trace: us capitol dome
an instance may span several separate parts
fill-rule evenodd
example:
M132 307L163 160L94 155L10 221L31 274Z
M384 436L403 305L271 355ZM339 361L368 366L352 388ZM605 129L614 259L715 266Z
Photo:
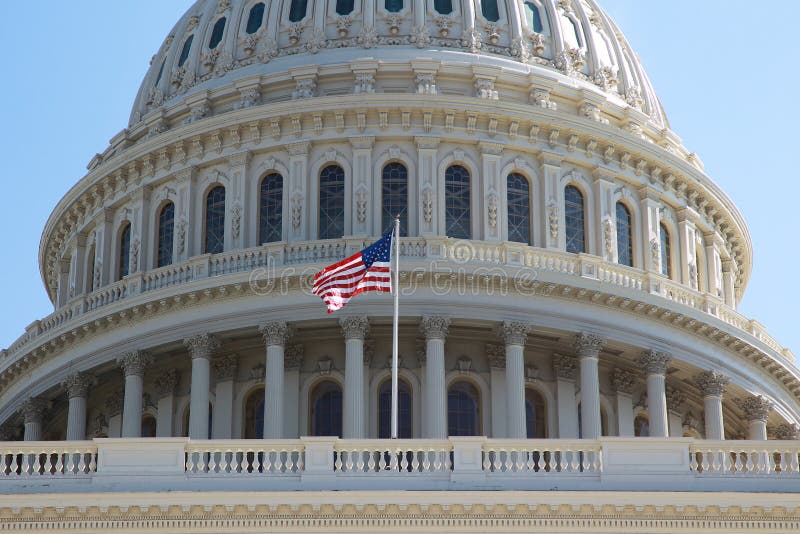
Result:
M129 124L88 164L88 172L63 196L46 223L39 248L40 276L55 308L0 354L0 531L338 532L375 531L678 532L799 531L800 375L793 356L754 321L736 312L751 271L753 247L741 213L674 132L638 58L618 28L593 0L199 0L181 18L157 50L133 104ZM364 294L332 316L310 291L312 274L374 242L400 213L400 439L389 439L392 304L387 295Z

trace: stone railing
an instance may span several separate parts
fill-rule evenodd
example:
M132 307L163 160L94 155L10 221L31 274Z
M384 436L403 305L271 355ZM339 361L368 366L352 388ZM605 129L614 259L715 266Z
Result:
M655 273L607 262L596 256L585 254L570 254L555 250L531 247L515 243L503 243L441 238L414 238L401 239L401 256L408 262L431 261L430 271L450 267L479 268L483 266L495 268L530 268L531 281L538 280L543 273L593 280L612 291L616 288L658 296L673 302L711 315L732 326L745 332L789 360L793 360L793 355L768 334L762 325L738 313L715 296L700 292ZM267 278L284 276L282 270L302 265L308 266L308 274L312 274L320 265L340 259L363 248L371 239L354 239L311 241L294 243L276 242L253 248L195 257L181 263L145 272L134 273L122 280L71 300L52 314L31 324L23 335L0 355L0 369L11 358L26 351L28 347L39 338L88 313L134 296L215 277L262 270ZM294 269L292 273L296 275L305 272Z
M478 437L453 437L442 440L345 440L332 437L306 437L294 440L191 440L187 438L117 438L78 442L0 442L0 494L21 491L85 491L85 485L59 485L58 479L79 479L110 491L123 491L144 484L157 490L210 488L224 490L252 487L248 481L257 481L260 489L513 489L622 489L700 491L723 489L731 491L797 491L800 486L800 441L706 441L687 438L602 438L598 440L513 440Z

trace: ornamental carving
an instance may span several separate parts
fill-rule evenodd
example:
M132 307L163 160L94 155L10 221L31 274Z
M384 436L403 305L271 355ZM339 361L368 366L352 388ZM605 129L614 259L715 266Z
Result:
M240 40L240 44L242 48L245 57L249 57L253 55L256 51L260 36L256 34L252 34L254 35L249 35Z
M617 393L632 394L633 386L635 381L635 377L633 373L616 367L613 372L612 381L613 388Z
M498 332L498 336L503 340L506 345L517 345L524 346L527 340L527 336L531 329L531 325L521 322L504 321L499 327Z
M603 220L603 235L605 256L605 260L610 262L614 260L615 238L615 231L614 224L610 217L606 216Z
M594 83L604 90L607 91L614 90L618 84L617 71L616 67L604 66L596 71L594 77Z
M423 218L425 223L429 224L432 222L433 208L433 194L431 190L427 189L423 194Z
M471 53L476 54L481 50L482 46L482 37L480 32L474 28L464 33L462 41L462 46L470 51Z
M641 109L643 104L643 99L641 95L641 91L640 87L636 86L628 87L625 93L625 99L628 104L632 107L637 109Z
M554 354L552 363L555 376L559 379L575 380L577 375L577 362L575 357L567 355L558 354Z
M548 203L547 207L548 209L548 221L550 237L554 241L558 240L559 226L559 214L558 205L555 200L551 199Z
M569 75L573 75L585 66L585 50L572 48L563 51L556 56L554 63L555 67Z
M429 46L432 41L429 30L425 24L424 24L413 27L411 31L410 42L415 44L419 48L425 48Z
M498 209L497 202L498 200L496 195L493 193L489 195L487 208L488 214L488 223L491 228L495 228L497 225L497 213Z
M795 440L800 439L800 428L794 424L782 423L771 429L771 435L777 440Z
M680 409L686 399L686 394L682 391L674 387L669 385L665 386L666 400L668 410L674 412L680 412Z
M530 48L530 44L528 40L523 37L518 37L513 40L511 45L510 52L511 56L516 58L523 62L527 62L530 58L531 53Z
M500 38L501 29L497 23L493 22L488 22L484 25L484 29L487 35L489 43L493 45L497 44Z
M357 220L360 224L364 224L366 222L367 210L367 192L362 190L357 193L356 206L356 210Z
M296 80L296 87L292 94L292 100L311 98L315 96L316 84L315 80L311 78L301 78Z
M494 88L494 80L490 78L484 78L480 77L475 79L474 85L476 92L476 96L479 98L493 100L499 100L499 93Z
M94 377L90 375L82 373L74 373L65 378L61 385L67 392L68 399L75 397L86 398L88 394L88 389L94 382Z
M375 72L355 72L354 94L370 94L374 93L375 76Z
M600 109L597 105L590 103L586 102L581 105L580 110L580 115L589 119L596 122L603 124L609 124L609 120L603 117Z
M384 19L389 29L389 33L393 36L399 34L402 23L404 19L403 15L396 13L391 13L384 17Z
M527 37L530 44L531 49L536 56L540 56L544 53L546 44L546 40L544 35L536 32L531 32Z
M531 90L529 97L530 104L546 109L553 110L557 110L557 103L550 101L550 94L549 90L537 88Z
M277 43L275 40L269 37L265 37L261 39L257 48L257 57L260 62L265 63L278 56L279 53Z
M218 349L221 345L219 339L214 335L207 333L202 333L184 340L184 344L191 354L191 358L202 358L209 359L214 351Z
M262 335L264 342L267 347L272 346L282 346L286 345L290 336L290 327L285 321L275 321L264 324L259 329L259 331Z
M303 199L301 195L298 194L293 197L292 201L291 214L292 226L296 231L300 227L302 219L302 203Z
M768 399L760 395L755 395L746 398L737 400L737 404L744 412L746 417L749 422L756 421L766 422L770 412L773 407L773 403Z
M177 225L177 250L179 255L183 255L185 249L187 222L185 218L181 218Z
M231 212L231 231L233 239L238 239L240 234L241 222L241 207L237 204L232 207Z
M647 350L642 353L639 359L639 363L648 375L652 374L665 375L668 365L672 359L670 355L664 352L653 350Z
M304 345L300 344L294 344L296 345L291 345L286 348L284 356L284 366L285 370L298 369L302 367L304 360Z
M139 267L139 263L140 241L137 239L131 243L130 248L129 273L133 273L137 272Z
M415 74L416 88L417 94L432 95L437 95L436 75L432 72L418 72Z
M451 321L449 317L443 316L427 315L422 317L420 325L420 330L424 335L426 339L446 339Z
M155 381L155 389L159 398L163 398L174 394L175 390L179 381L179 375L175 369L169 369L161 374Z
M38 397L30 397L21 404L19 410L23 417L25 424L32 423L41 423L43 415L48 408L50 404L48 400Z
M109 417L113 417L121 414L124 403L124 396L123 392L118 390L111 393L107 398L105 402L105 407L108 413Z
M261 93L257 88L253 88L243 91L240 96L240 99L237 105L237 109L244 109L256 106L260 104L261 100Z
M434 18L434 22L439 29L440 36L444 37L448 37L450 30L450 26L455 22L450 16L444 15L436 15Z
M335 21L336 26L339 37L342 38L347 36L353 23L353 18L348 15L343 15L337 17Z
M238 357L234 354L226 354L214 360L214 366L216 378L217 381L233 380L236 378L238 369Z
M657 267L660 263L661 259L661 255L660 244L659 240L654 237L650 240L650 244L651 260L653 265Z
M714 396L721 397L725 391L725 387L729 382L729 378L718 371L714 370L709 371L705 371L696 375L694 379L695 383L704 396Z
M605 344L605 339L595 334L586 332L581 332L575 337L574 348L577 355L582 357L586 356L593 357L597 357Z
M485 350L490 367L497 369L505 369L506 365L505 349L502 345L492 344L486 344Z
M368 49L373 48L378 45L378 34L376 28L373 26L365 25L362 29L357 39L358 44L360 44L363 48Z
M364 340L369 331L369 323L366 316L348 316L340 318L339 323L346 341L352 339Z

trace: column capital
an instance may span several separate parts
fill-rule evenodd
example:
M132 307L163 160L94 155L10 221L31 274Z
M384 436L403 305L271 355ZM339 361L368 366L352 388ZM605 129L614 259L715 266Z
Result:
M577 367L576 358L572 356L559 354L553 354L553 369L557 379L562 379L575 380L577 375Z
M122 413L124 402L124 396L122 391L113 391L110 395L105 402L105 406L108 413L109 417L113 417Z
M295 344L287 347L284 357L284 369L298 369L302 367L304 360L304 345L300 344Z
M503 346L495 344L486 344L485 349L487 357L489 362L490 368L499 369L505 369L506 363L505 350Z
M359 340L364 340L369 331L369 323L366 316L348 316L340 318L339 323L343 334L346 340L356 339Z
M766 422L773 405L773 403L768 399L760 395L753 395L746 398L737 400L736 403L744 412L746 417L749 422L756 421Z
M600 352L605 344L606 340L600 336L589 332L581 332L575 337L574 347L576 354L581 357L598 357Z
M531 329L531 325L521 322L504 321L499 326L497 330L498 337L502 338L506 345L519 345L524 346L527 340L527 336Z
M227 380L234 380L236 377L238 369L238 357L234 354L230 353L219 357L214 360L213 363L215 371L216 379L219 382Z
M776 440L797 440L800 436L800 429L797 424L782 423L771 428L771 433Z
M191 354L191 358L200 358L209 359L215 350L217 350L221 345L219 339L214 335L207 333L201 333L189 338L184 339L184 344Z
M665 375L668 365L672 359L670 354L660 351L651 349L642 352L639 359L639 364L644 368L647 375Z
M155 388L159 398L163 398L174 394L177 385L179 381L179 376L176 369L170 369L160 375L155 382Z
M126 377L132 375L143 377L145 367L149 365L152 361L152 357L148 352L140 350L135 350L124 354L117 359L117 363L122 367Z
M272 346L284 346L286 345L291 334L291 330L288 324L283 321L275 321L264 324L259 327L259 331L262 335L264 342L267 347Z
M449 317L432 315L427 315L422 317L420 325L420 330L425 336L426 340L433 339L446 339L451 321Z
M615 368L613 372L612 381L614 389L617 393L632 394L633 385L635 381L635 377L632 372L619 368Z
M67 392L68 399L75 397L79 397L86 398L88 395L88 388L94 383L95 379L92 375L81 373L75 373L66 377L62 382L62 387L64 387Z
M725 387L729 382L729 378L718 371L714 370L702 372L696 375L694 379L695 383L705 397L714 396L721 397L725 391Z
M41 422L44 412L48 408L50 403L45 399L38 397L28 397L20 406L19 411L23 416L25 424L32 423L37 423Z
M668 410L674 412L678 413L686 398L686 394L682 391L670 385L666 385L665 388L667 406Z

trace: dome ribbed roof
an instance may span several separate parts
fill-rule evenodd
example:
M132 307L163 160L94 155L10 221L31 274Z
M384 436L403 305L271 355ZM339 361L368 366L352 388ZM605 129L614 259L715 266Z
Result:
M608 98L620 100L646 113L657 126L668 127L667 119L640 62L613 21L591 0L462 0L303 0L198 0L178 21L152 61L132 109L131 124L137 124L146 114L180 97L234 82L237 78L275 71L284 58L319 65L341 61L344 52L381 59L386 53L396 58L407 54L409 59L442 55L453 61L477 61L487 56L551 76L556 72L583 81Z

